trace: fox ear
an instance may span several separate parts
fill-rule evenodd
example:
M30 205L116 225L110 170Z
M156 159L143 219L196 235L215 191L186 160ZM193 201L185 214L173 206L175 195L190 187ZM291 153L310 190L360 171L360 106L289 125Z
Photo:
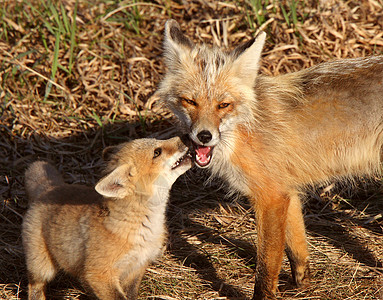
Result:
M262 32L257 35L257 37L242 45L236 48L231 54L235 57L234 66L235 70L237 73L237 75L247 83L253 85L259 69L259 63L264 43L265 43L266 33Z
M132 181L132 177L136 175L137 171L135 167L128 164L125 164L120 166L115 169L109 174L103 178L96 184L95 189L98 193L106 197L119 198L123 198L128 195L133 193L134 185Z
M175 56L179 56L182 51L190 50L194 47L194 43L187 37L183 33L178 23L174 19L169 19L165 25L165 36L164 40L165 56L170 60Z

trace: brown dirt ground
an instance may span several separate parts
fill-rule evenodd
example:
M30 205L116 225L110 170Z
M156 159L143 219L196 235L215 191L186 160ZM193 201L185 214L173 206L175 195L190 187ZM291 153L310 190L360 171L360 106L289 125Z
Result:
M155 90L164 72L162 57L162 34L165 21L170 17L175 19L193 40L230 48L251 38L259 29L266 30L268 37L264 51L261 72L272 75L295 71L330 59L381 54L383 49L383 4L382 0L344 1L327 0L287 1L203 1L110 1L77 1L3 0L0 6L0 299L26 299L27 280L19 229L27 204L23 185L23 174L27 165L38 158L49 160L59 167L67 182L93 184L100 178L101 152L105 146L140 137L167 137L176 134L172 114L158 106ZM204 186L205 173L194 169L179 180L172 191L168 213L169 243L164 257L148 269L141 287L140 298L145 299L245 299L252 294L254 279L256 229L254 215L244 198L227 199L219 181ZM283 263L278 296L282 299L383 299L383 247L382 242L383 210L381 178L372 181L361 181L357 183L321 187L308 191L305 213L311 257L312 284L304 290L295 290L287 260ZM48 287L48 299L91 299L75 280L60 274Z

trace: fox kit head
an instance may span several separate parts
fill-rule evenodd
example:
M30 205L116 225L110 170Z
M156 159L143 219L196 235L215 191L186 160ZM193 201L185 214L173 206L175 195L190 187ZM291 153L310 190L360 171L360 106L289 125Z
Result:
M250 41L231 52L223 52L222 50L209 48L205 45L196 45L182 33L176 21L170 20L166 22L165 31L164 50L165 60L168 70L160 86L159 92L162 100L175 114L179 119L182 127L189 135L194 145L196 153L196 162L199 167L207 167L213 159L214 153L220 144L229 143L231 130L239 123L246 124L252 122L251 113L254 109L255 103L254 86L259 67L259 61L265 38L265 33L259 34L256 39Z
M180 138L176 137L168 140L144 139L139 139L114 147L105 148L104 154L109 162L106 170L108 174L98 182L95 188L97 192L106 197L119 198L124 198L135 191L138 193L150 194L154 192L156 187L163 190L168 191L177 178L188 170L191 166L190 154L187 147L181 142Z

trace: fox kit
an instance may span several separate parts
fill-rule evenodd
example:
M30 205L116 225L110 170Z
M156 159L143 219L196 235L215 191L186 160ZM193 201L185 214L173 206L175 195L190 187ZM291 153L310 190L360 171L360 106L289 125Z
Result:
M183 129L187 132L194 145L196 164L202 168L209 168L213 174L224 178L233 189L249 197L257 215L258 241L256 279L254 299L274 299L285 246L290 261L293 277L298 286L307 285L309 278L309 266L304 223L299 196L305 186L342 178L375 174L381 171L383 136L383 56L334 61L326 63L298 72L275 77L258 75L260 57L266 34L262 32L254 39L230 52L195 44L181 32L179 25L173 19L166 23L164 47L165 60L168 70L159 88L159 93L162 100L177 116Z
M117 152L110 155L111 159L106 170L108 174L99 181L94 189L86 186L65 184L57 170L46 162L39 161L32 164L26 172L25 184L30 201L30 207L24 219L22 233L29 280L29 299L45 299L44 291L46 283L52 280L59 269L79 278L100 299L136 299L140 282L147 266L162 253L166 234L165 223L165 210L170 188L176 179L192 166L187 147L177 137L164 141L149 139L141 139L117 146Z

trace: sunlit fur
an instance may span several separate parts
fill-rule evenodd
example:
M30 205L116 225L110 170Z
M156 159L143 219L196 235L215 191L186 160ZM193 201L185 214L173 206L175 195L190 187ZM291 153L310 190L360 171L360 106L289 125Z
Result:
M383 56L332 61L298 72L275 77L258 75L260 51L263 45L262 36L246 47L240 47L228 53L216 48L209 48L205 45L195 45L184 36L175 21L168 21L165 32L165 59L168 69L158 91L164 103L180 118L181 127L195 141L194 132L196 128L213 132L217 137L213 143L213 159L209 167L213 175L217 175L227 180L232 188L248 196L256 211L258 231L258 253L257 276L254 299L273 298L276 290L283 252L286 243L294 278L298 285L308 284L308 255L299 195L307 185L360 176L379 174L382 168L383 122ZM217 110L216 105L221 101L231 102L230 110ZM183 104L182 97L190 98L199 105L191 107Z
M125 299L133 300L137 298L139 286L147 266L162 254L166 236L165 213L169 191L175 180L183 173L191 167L190 159L186 159L174 169L175 163L186 154L187 148L178 137L164 141L149 139L140 139L108 149L110 158L105 176L97 184L95 188L79 185L66 185L57 170L48 163L41 161L33 163L26 172L25 184L31 205L23 221L22 235L29 280L29 300L45 300L45 287L55 276L58 271L62 270L78 278L100 299L110 300Z

